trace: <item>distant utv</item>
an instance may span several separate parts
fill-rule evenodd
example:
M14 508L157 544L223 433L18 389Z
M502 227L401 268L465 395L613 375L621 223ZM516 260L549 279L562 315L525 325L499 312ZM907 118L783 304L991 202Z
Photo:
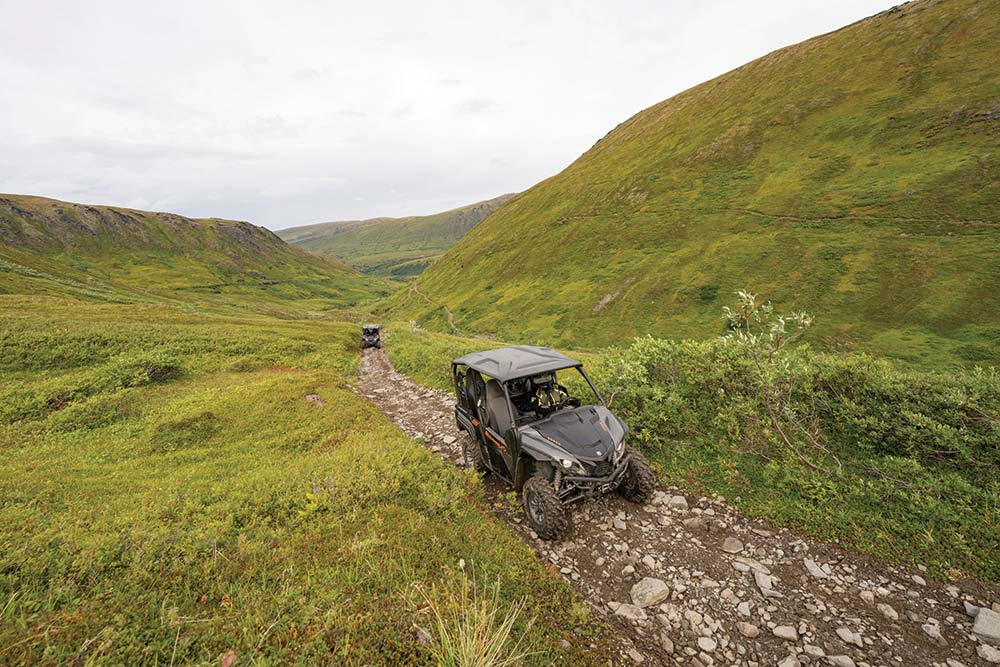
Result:
M545 347L516 346L469 354L453 360L453 377L456 394L455 416L458 428L469 435L464 444L466 464L479 472L492 472L521 492L524 509L532 529L543 539L556 539L568 526L565 506L579 499L615 491L632 502L645 503L655 488L655 478L646 459L626 445L627 427L608 407L579 362ZM564 371L593 399L588 404L572 395L560 379L559 372Z
M381 348L382 344L380 334L380 327L376 324L364 324L362 330L361 349L372 348Z

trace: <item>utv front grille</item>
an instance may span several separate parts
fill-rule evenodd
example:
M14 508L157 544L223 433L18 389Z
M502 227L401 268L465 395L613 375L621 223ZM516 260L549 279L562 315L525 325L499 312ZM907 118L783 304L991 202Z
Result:
M596 477L605 477L611 474L613 467L611 462L607 461L603 461L595 464L591 467L591 474Z

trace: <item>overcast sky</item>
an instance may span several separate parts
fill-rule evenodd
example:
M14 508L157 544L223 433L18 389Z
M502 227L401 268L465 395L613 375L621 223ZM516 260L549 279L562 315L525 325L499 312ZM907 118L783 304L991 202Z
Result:
M247 220L275 229L325 220L431 213L528 187L564 168L610 129L643 108L773 50L837 28L895 5L894 0L687 0L580 2L521 0L448 2L228 1L0 0L0 192L36 194L67 200Z

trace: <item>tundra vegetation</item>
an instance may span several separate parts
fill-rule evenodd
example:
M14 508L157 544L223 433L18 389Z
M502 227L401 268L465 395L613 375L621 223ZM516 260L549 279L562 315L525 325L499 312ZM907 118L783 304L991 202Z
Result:
M1000 72L993 55L1000 51L1000 3L990 0L909 3L768 55L654 105L619 124L569 167L507 201L416 279L416 289L391 296L385 319L415 320L425 328L451 332L435 303L449 306L459 331L521 341L544 340L571 348L617 345L638 335L703 340L724 332L718 313L734 291L751 285L781 308L806 307L824 324L809 337L815 347L830 351L856 350L936 369L1000 364L1000 206Z
M724 495L745 512L819 538L839 540L844 545L894 563L924 563L941 576L970 576L1000 583L1000 564L996 557L1000 527L1000 448L1000 372L983 368L946 372L917 371L906 365L860 353L840 354L813 351L798 341L813 322L809 314L778 315L755 295L744 290L720 320L728 334L703 341L641 337L624 346L577 354L614 408L632 426L631 441L651 460L664 480L691 490ZM388 327L387 349L397 368L424 383L449 390L448 360L466 352L498 346L497 341L428 332L409 322Z
M0 664L214 664L231 654L242 664L434 664L455 650L450 639L470 635L483 640L494 657L522 656L524 664L600 664L611 640L603 624L532 551L486 512L479 484L462 470L448 466L403 434L353 392L360 324L284 309L281 316L206 304L96 303L46 295L0 295L0 608Z

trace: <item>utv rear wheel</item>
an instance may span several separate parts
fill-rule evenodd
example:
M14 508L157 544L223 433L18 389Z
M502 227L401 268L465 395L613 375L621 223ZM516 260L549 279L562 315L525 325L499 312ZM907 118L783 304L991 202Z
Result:
M463 455L466 467L472 468L479 474L487 473L488 469L482 454L481 448L474 438L466 434L463 438Z
M631 458L628 468L623 474L621 483L617 489L620 495L631 502L640 503L648 502L656 486L656 477L645 457L634 450L630 449Z
M551 485L545 478L538 476L533 476L525 482L522 492L523 506L530 525L535 532L543 539L549 540L557 538L569 526L565 508Z

